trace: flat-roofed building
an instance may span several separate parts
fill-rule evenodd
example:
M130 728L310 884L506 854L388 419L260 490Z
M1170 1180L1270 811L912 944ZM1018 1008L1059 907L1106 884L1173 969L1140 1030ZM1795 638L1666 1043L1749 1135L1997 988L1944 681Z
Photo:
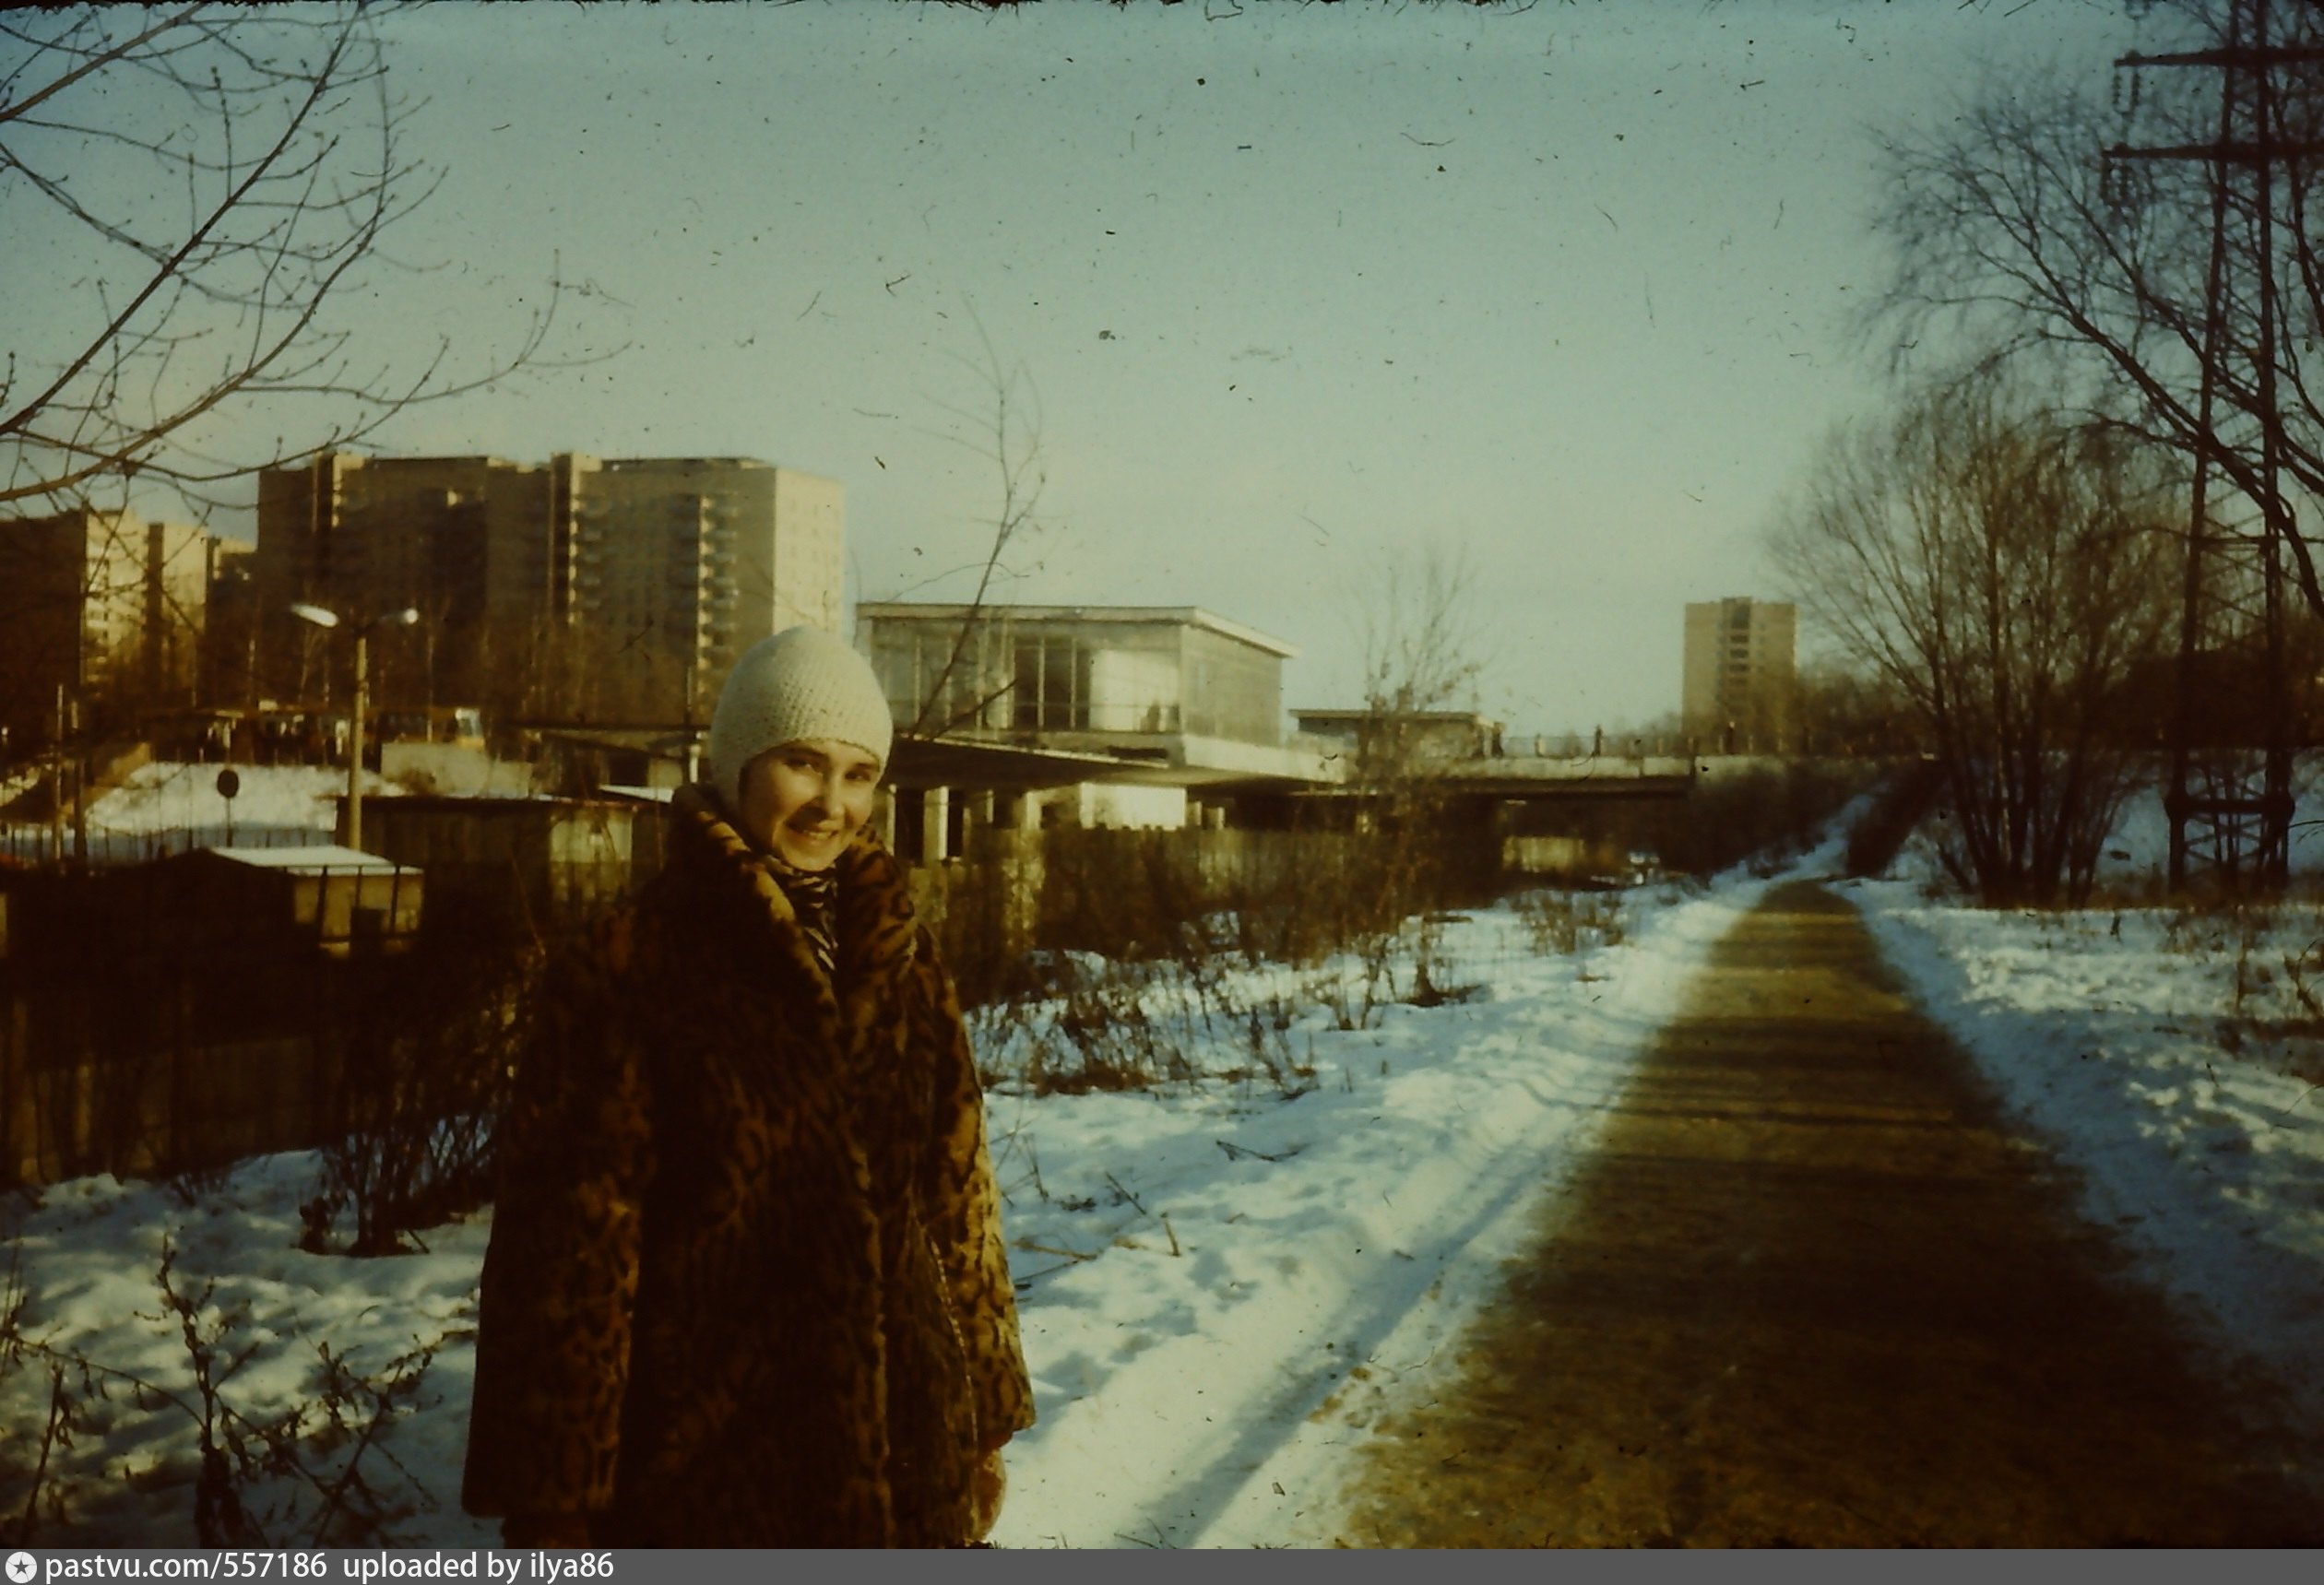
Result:
M1092 774L1073 785L1044 791L1019 808L1083 823L1181 824L1231 803L1334 779L1317 744L1286 739L1281 668L1298 650L1280 640L1199 608L862 602L857 608L857 639L879 676L899 731L955 743L1000 745L1093 757Z
M349 646L339 638L288 615L293 602L321 606L355 623L406 607L420 612L420 623L374 633L370 653L372 697L379 704L415 704L474 698L499 660L486 625L488 524L496 513L522 512L532 493L528 470L489 455L385 458L327 451L295 467L265 470L258 479L257 541L253 566L264 694L313 704L345 695Z
M639 680L640 696L630 710L641 720L706 720L725 675L739 654L759 640L802 621L836 633L840 623L844 493L838 481L745 458L576 459L572 459L575 563L571 609L574 624L620 640Z
M864 601L857 609L859 641L872 660L900 727L1097 751L1154 749L1172 738L1275 750L1284 742L1281 668L1298 650L1279 640L1193 607L998 606Z

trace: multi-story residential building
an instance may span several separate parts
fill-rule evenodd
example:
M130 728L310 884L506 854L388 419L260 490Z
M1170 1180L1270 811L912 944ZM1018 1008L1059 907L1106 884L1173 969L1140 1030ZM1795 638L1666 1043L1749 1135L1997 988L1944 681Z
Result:
M702 718L732 656L758 638L801 621L838 628L844 498L838 482L748 458L602 458L575 452L537 466L485 457L379 459L328 453L307 465L261 475L257 596L269 619L269 672L276 691L304 698L314 692L314 637L279 616L295 600L321 604L352 617L412 606L422 619L373 662L384 703L485 703L536 717L678 723Z
M1685 609L1681 727L1701 751L1774 752L1788 745L1796 673L1796 606L1737 597L1713 602L1689 603Z
M59 688L97 716L126 717L140 709L183 706L192 702L213 540L197 526L146 522L133 512L80 508L44 517L0 522L0 721L19 742L44 737L53 729Z
M212 707L248 708L259 699L256 646L258 612L255 549L249 545L220 539L212 541L207 586L208 591L200 648L199 703Z
M800 621L838 631L842 576L843 491L836 481L743 458L617 459L558 458L571 472L573 562L568 622L611 639L646 674L648 692L639 703L646 719L706 720L721 680L738 653L758 640Z
M323 606L355 622L407 606L421 612L421 624L383 638L373 653L374 694L384 701L424 703L466 697L492 662L484 622L486 527L497 503L504 515L524 498L520 470L489 456L379 459L327 451L295 467L263 471L259 477L255 588L260 613L261 687L274 696L311 702L328 696L335 648L321 634L287 615L294 601Z

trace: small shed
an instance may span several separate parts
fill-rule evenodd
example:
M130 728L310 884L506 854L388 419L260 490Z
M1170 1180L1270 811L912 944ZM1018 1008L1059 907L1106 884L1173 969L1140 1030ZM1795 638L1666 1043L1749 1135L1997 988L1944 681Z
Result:
M706 725L662 728L551 728L539 731L542 760L536 778L543 787L575 793L611 784L637 786L667 791L687 784L698 776Z
M341 846L198 848L151 866L153 928L189 945L307 942L334 957L358 951L400 952L418 937L423 898L422 877L418 868Z

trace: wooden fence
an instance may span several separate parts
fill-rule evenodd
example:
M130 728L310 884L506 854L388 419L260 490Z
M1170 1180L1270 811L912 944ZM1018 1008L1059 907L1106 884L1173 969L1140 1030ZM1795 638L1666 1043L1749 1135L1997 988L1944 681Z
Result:
M380 999L381 961L335 960L309 951L60 960L43 955L0 965L0 1184L36 1184L98 1172L152 1177L222 1165L253 1154L318 1145L333 1136L339 1118L345 1030Z
M345 1134L350 1099L429 1018L454 1019L476 988L461 973L505 944L449 939L486 910L431 908L416 952L333 954L304 940L211 940L191 946L122 917L103 898L105 877L39 879L70 893L9 910L0 946L0 1187L33 1185L101 1171L156 1177L219 1166L253 1154L323 1145ZM1170 952L1189 921L1271 930L1266 948L1327 947L1383 846L1378 836L1342 832L1129 831L981 832L966 860L915 869L912 892L970 1001L1001 992L1035 947L1150 956ZM1499 880L1499 836L1488 827L1438 831L1412 861L1425 872L1428 903L1470 900ZM140 895L133 878L114 876L113 897ZM0 900L26 904L34 886Z

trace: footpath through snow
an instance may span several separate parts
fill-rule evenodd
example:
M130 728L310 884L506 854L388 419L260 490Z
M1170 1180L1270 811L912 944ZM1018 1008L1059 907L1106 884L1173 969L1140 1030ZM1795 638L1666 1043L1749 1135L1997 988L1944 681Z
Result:
M1934 1018L1974 1057L2008 1107L2080 1176L2081 1214L2117 1234L2138 1260L2141 1277L2171 1295L2228 1362L2269 1372L2300 1422L2324 1427L2324 1024L2302 1000L2311 973L2324 990L2324 963L2304 964L2324 942L2324 904L2294 903L2272 914L2188 914L2167 909L2000 913L1929 901L1910 882L1883 881L1841 887L1859 906L1887 958Z
M1431 1356L1493 1293L1500 1261L1522 1249L1528 1207L1587 1151L1607 1109L1690 974L1762 888L1749 881L1655 909L1623 942L1570 958L1538 958L1513 942L1518 922L1500 909L1452 928L1452 960L1502 964L1476 999L1427 1010L1393 1005L1377 1030L1341 1032L1307 1019L1319 1088L1292 1101L1115 1094L994 1105L993 1127L1021 1283L1024 1332L1041 1423L1011 1449L1012 1499L993 1539L1002 1545L1263 1545L1320 1540L1349 1430L1338 1395L1381 1391Z

